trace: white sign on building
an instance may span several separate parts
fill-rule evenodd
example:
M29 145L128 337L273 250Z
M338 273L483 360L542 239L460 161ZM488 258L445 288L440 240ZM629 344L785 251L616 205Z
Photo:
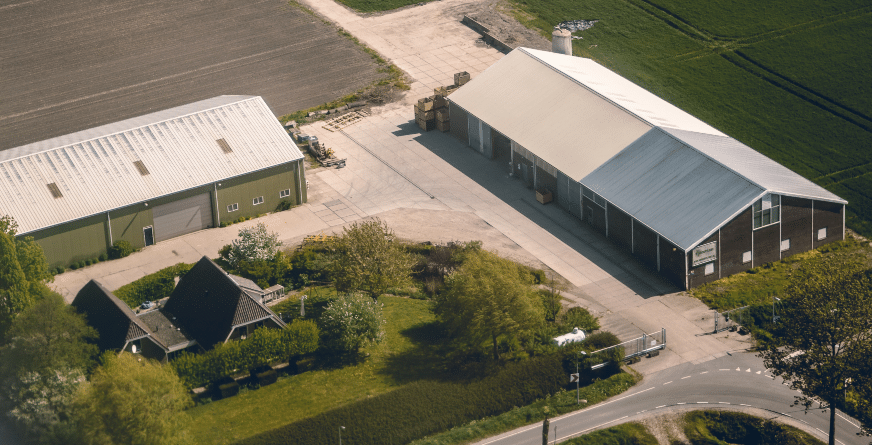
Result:
M699 246L692 251L692 267L694 267L717 260L717 241Z

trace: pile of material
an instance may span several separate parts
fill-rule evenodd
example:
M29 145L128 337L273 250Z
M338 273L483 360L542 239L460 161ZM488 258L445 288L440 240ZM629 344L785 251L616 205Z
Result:
M341 159L337 158L333 150L321 144L317 137L300 134L297 137L297 143L304 144L307 150L322 166L327 167L334 166L338 168L344 167L346 163L346 158Z
M454 84L449 86L440 87L434 88L434 95L419 100L415 107L415 118L416 122L421 129L428 132L434 128L447 133L450 129L448 103L446 97L470 80L470 76L468 72L461 72L454 75Z

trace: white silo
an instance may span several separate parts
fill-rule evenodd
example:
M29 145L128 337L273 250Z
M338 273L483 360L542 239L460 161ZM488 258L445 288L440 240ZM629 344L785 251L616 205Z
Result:
M556 28L552 34L552 52L569 55L572 55L572 36L570 31L562 28Z

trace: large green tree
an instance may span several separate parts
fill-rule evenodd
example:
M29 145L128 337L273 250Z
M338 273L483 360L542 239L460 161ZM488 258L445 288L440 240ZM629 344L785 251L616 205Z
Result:
M189 416L183 411L193 403L183 385L172 368L139 356L123 353L119 356L108 352L104 357L104 363L94 371L88 384L80 392L76 401L76 443L88 445L149 445L186 444L191 442L187 432Z
M435 311L452 337L472 347L478 347L485 342L490 342L494 359L499 359L498 341L501 337L511 339L523 331L531 329L543 322L544 316L540 300L534 293L530 274L514 263L485 250L474 250L466 253L461 267L447 277L445 290L437 299Z
M835 411L837 403L852 386L864 381L872 351L872 272L860 270L860 266L847 263L813 262L802 267L793 274L782 299L785 304L780 320L772 329L773 339L766 342L760 355L773 374L782 377L792 388L800 391L802 395L797 397L797 403L809 410L815 404L830 412L829 444L835 444Z
M52 276L48 270L43 250L31 237L16 238L18 225L9 215L0 217L0 338L2 338L15 316L31 305L35 299L45 288L45 282L51 280Z
M96 338L97 334L74 309L66 304L61 296L43 287L34 305L26 309L14 319L8 333L9 342L0 348L0 404L7 415L15 420L29 438L44 441L51 441L68 428L74 394L84 380L84 375L91 367L98 350L89 340Z
M417 263L414 257L406 251L393 232L382 220L375 219L361 223L355 223L344 229L343 234L335 238L329 245L332 261L330 270L336 289L341 292L362 292L375 299L391 288L401 286L409 282L413 266Z

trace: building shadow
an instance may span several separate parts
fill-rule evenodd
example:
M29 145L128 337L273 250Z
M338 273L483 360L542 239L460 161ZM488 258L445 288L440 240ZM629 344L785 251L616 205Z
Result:
M523 181L510 174L509 159L489 159L449 134L436 131L424 132L413 122L401 125L397 133L408 134L410 125L419 134L412 139L500 199L521 214L591 261L610 275L612 279L606 279L578 288L582 293L595 297L597 293L608 292L610 287L614 287L617 281L645 299L679 291L677 286L638 260L629 252L553 202L544 205L537 202L535 191Z

